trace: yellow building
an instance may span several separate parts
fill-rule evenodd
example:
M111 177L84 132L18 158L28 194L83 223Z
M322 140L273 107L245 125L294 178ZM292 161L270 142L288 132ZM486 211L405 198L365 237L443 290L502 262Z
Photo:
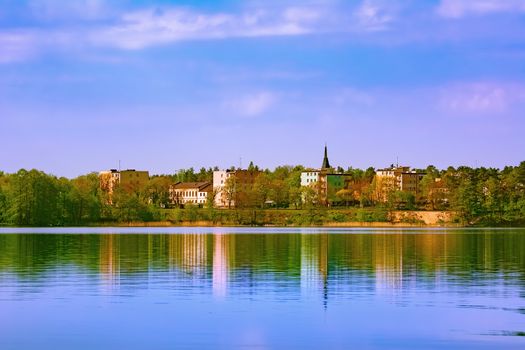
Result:
M111 204L111 198L116 188L118 187L129 193L138 191L144 187L149 181L149 171L139 171L131 169L120 171L113 169L107 171L103 171L99 173L100 185L101 190L108 194L108 200Z
M401 166L393 167L377 170L375 177L375 198L377 201L384 202L388 201L389 194L398 191L402 191L410 193L417 197L419 193L419 183L425 174L411 169L406 166Z

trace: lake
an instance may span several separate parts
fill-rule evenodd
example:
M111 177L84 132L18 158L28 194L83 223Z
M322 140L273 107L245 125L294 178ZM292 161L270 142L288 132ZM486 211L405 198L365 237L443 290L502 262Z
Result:
M350 349L525 349L525 230L515 229L345 229L223 228L86 228L0 229L0 349Z

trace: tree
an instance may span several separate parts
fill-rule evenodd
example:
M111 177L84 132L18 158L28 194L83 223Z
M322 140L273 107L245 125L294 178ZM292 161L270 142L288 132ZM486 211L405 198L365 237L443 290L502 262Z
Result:
M343 202L344 202L347 207L354 198L353 193L351 190L343 188L336 193L337 197Z
M297 168L293 168L288 177L286 178L285 183L288 189L288 205L293 205L296 210L302 205L302 196L301 181L300 176L301 178L301 172L305 169L295 167Z
M164 176L157 176L151 178L145 188L144 191L147 195L150 203L156 207L165 208L169 207L171 203L170 194L170 187L173 183L172 177Z
M481 204L482 202L475 181L469 177L468 177L461 181L455 194L454 209L459 213L461 218L470 224L474 218L481 214L482 209Z
M419 199L423 202L428 204L433 211L438 204L439 198L436 194L439 192L438 189L437 181L439 177L439 173L435 167L431 165L426 168L425 174L421 180L419 184L420 192L420 197Z
M491 222L495 220L500 221L502 220L502 215L504 199L504 191L502 186L502 182L496 177L491 177L485 181L483 188L484 200L483 204L484 210L489 213Z
M100 195L100 188L98 175L95 173L91 173L91 174L80 176L70 181L68 188L67 179L64 183L64 187L68 192L69 206L68 211L71 218L71 222L75 224L79 224L87 222L95 222L100 221L102 201Z
M39 226L45 226L57 224L57 207L58 191L56 178L33 169L29 171L22 169L12 176L8 193L9 207L7 213L8 222L18 225Z
M236 201L235 200L236 194L237 193L235 176L229 176L225 181L224 187L223 188L223 192L226 200L228 204L228 208L231 208L232 202Z
M307 207L311 207L316 205L319 203L318 196L318 192L316 187L310 186L304 186L303 188L302 186L302 191L301 195L302 195L303 202Z
M252 207L258 207L263 208L265 203L269 198L270 193L276 194L272 190L272 182L267 174L263 173L256 178L252 188L247 190L247 203L243 203L242 202L243 206Z
M254 165L253 161L250 161L249 165L247 169L249 171L259 171L259 167L255 165Z

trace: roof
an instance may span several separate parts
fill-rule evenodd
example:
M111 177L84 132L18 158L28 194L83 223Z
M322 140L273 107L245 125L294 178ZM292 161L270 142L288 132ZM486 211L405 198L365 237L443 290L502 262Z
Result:
M174 189L198 189L198 191L206 191L211 190L212 183L208 182L179 182L171 186Z
M325 144L324 152L324 156L322 166L321 168L323 169L327 169L331 168L328 158L327 153L327 147Z

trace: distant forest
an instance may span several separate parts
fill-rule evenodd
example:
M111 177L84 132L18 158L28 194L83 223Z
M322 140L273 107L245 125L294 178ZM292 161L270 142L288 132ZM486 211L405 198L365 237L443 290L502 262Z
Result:
M139 191L130 193L117 189L113 195L112 200L108 201L107 194L101 191L98 174L92 173L72 179L59 177L36 170L21 170L11 174L0 172L0 224L26 226L54 226L77 225L118 222L171 220L168 213L170 209L169 186L177 182L212 181L213 168L195 170L191 168L181 170L176 174L151 176L148 183ZM372 167L365 170L351 168L345 169L337 167L336 171L348 174L350 179L346 188L337 193L339 200L331 209L379 209L383 211L396 210L448 210L456 212L458 219L467 224L492 225L523 225L525 221L525 161L518 166L508 166L503 169L459 167L440 170L433 166L422 169L426 174L420 182L420 190L417 196L395 191L390 194L387 201L375 201L375 171ZM264 209L267 202L271 201L273 209L309 209L304 213L312 213L323 208L317 207L314 193L309 188L300 186L300 173L306 169L302 166L280 166L272 170L264 170L253 186L238 204L235 210ZM220 210L212 208L213 199L202 208L191 208L211 216Z

